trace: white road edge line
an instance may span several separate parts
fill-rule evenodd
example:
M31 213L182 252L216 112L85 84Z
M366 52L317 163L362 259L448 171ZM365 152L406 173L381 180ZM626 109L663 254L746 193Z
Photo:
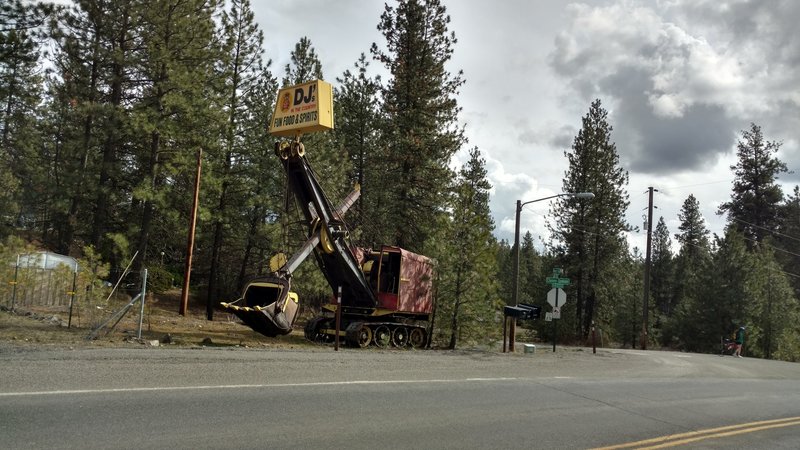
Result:
M86 394L109 393L144 392L178 391L193 390L232 389L296 387L330 386L353 385L407 384L438 383L482 382L489 381L512 381L520 379L512 377L510 378L483 378L449 379L407 380L371 380L324 382L294 383L262 384L220 385L145 387L135 388L118 388L96 389L43 391L15 392L0 393L0 398L7 397Z

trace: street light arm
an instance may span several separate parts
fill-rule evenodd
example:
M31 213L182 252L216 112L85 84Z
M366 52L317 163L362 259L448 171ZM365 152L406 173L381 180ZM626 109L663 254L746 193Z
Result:
M520 211L522 207L528 204L560 197L567 197L586 198L590 198L588 199L594 198L594 193L590 192L581 192L579 193L563 193L554 195L525 202L519 203L518 209L519 207Z
M555 195L537 199L521 203L519 207L520 207L520 209L524 206L528 204L537 202L551 199L563 196L565 194L557 194L559 195Z

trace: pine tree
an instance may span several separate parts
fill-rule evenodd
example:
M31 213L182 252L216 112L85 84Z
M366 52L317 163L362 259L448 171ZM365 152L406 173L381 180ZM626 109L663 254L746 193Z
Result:
M42 219L35 192L37 179L41 180L40 169L36 164L41 137L37 131L38 107L41 99L43 79L39 62L41 53L40 40L42 28L54 8L44 5L36 5L18 0L0 4L0 182L4 190L0 197L4 224L18 222L20 213L28 218L25 222L34 222L34 218Z
M106 16L107 60L107 84L104 105L103 123L98 126L101 136L101 151L89 242L111 261L115 261L113 236L120 236L127 233L127 210L112 206L125 203L132 189L133 182L130 169L125 163L130 155L130 143L135 139L132 132L131 108L126 100L135 97L136 84L135 76L141 54L139 49L143 47L141 34L140 11L149 5L145 2L134 0L122 0L115 3L116 14Z
M156 234L175 240L175 230L186 230L186 220L180 213L188 215L191 208L197 150L202 149L206 153L213 154L218 143L218 131L223 120L219 114L219 98L214 88L213 69L220 56L217 48L212 45L215 30L213 19L217 6L216 1L198 0L172 0L152 4L143 11L141 29L142 41L145 45L141 50L141 64L137 67L140 83L138 87L139 97L132 113L133 130L138 139L133 142L134 150L133 162L136 166L138 183L134 186L130 219L136 222L134 247L139 253L134 269L149 259L150 240ZM205 186L214 186L212 176L203 176ZM208 204L208 200L203 198L200 205Z
M667 226L663 217L660 217L653 234L651 281L651 290L654 301L657 308L662 314L670 315L672 280L673 282L673 263L672 244Z
M689 339L693 333L697 332L698 327L693 327L699 315L697 309L702 296L700 292L703 282L703 276L710 262L711 254L709 234L700 211L700 205L696 198L690 194L683 204L678 216L680 221L679 232L674 236L680 245L680 249L675 261L675 281L670 310L674 312L665 325L664 334L668 336L677 336L683 341L683 345L694 346L700 341Z
M226 283L221 283L222 261L226 257L230 263L223 265L229 267L239 265L241 247L235 242L229 242L237 232L249 229L250 225L246 212L238 207L245 205L252 192L243 174L263 150L263 145L245 140L249 118L247 97L253 95L263 78L272 78L263 61L263 33L258 29L249 0L233 0L221 16L221 25L223 40L220 95L224 100L223 107L226 117L221 132L220 154L210 155L214 163L210 166L216 169L215 178L219 184L213 213L213 227L207 295L207 303L212 304L226 297L231 298L238 287L237 283L241 277L234 277L232 272L227 274ZM224 247L230 251L222 255Z
M299 40L291 54L291 62L285 66L285 75L283 79L283 87L304 83L318 79L323 79L322 65L316 52L309 38L304 36Z
M673 314L672 306L674 283L674 257L672 253L670 235L663 216L660 217L653 234L652 261L650 275L651 279L650 288L655 310L655 319L654 330L657 334L655 338L661 341L662 345L669 345L672 336L665 335L663 327L665 319Z
M787 165L774 156L780 150L781 142L765 141L760 127L752 123L750 130L742 131L742 140L738 140L737 149L738 163L730 169L736 171L731 200L719 206L719 214L728 213L728 223L743 233L748 242L761 242L779 223L779 206L784 195L777 181L780 174L787 171Z
M496 277L498 281L498 295L504 304L512 304L512 296L513 285L514 249L510 243L504 239L497 242L496 259L497 270Z
M781 263L785 271L790 274L790 282L792 283L795 297L800 298L800 263L800 186L795 186L791 196L787 197L781 208L781 221L778 228L779 232L774 237L775 246L785 251L776 253L776 257Z
M690 294L691 287L696 286L697 274L701 273L710 256L709 232L705 225L705 221L700 212L700 204L691 193L684 203L678 216L681 223L678 228L680 232L674 235L680 246L680 250L676 259L676 283L675 296L672 303L672 308L678 305L683 297Z
M475 147L470 152L470 158L460 171L453 198L452 216L438 254L440 282L438 286L439 299L437 317L447 317L445 324L439 326L440 333L446 329L449 335L447 348L454 349L460 339L479 340L497 328L495 313L497 309L497 287L493 275L496 271L495 243L492 234L494 226L489 205L489 191L491 187L486 177L485 161Z
M354 207L355 211L350 213L351 221L361 227L358 240L368 246L373 243L380 243L385 241L381 232L374 227L374 222L382 222L378 217L385 216L385 196L387 191L381 181L385 178L383 148L380 142L381 119L379 94L380 88L380 77L371 78L367 76L368 62L363 52L355 65L356 73L346 70L341 78L337 78L339 85L335 92L336 124L334 135L336 147L347 151L352 169L348 177L351 183L361 185L361 193L359 201Z
M385 51L373 44L371 50L374 57L383 64L391 75L383 92L383 102L387 117L383 134L387 148L385 161L387 178L383 180L383 186L388 192L387 202L390 209L388 221L377 225L389 231L392 243L425 254L427 241L436 229L453 175L449 165L452 156L465 142L463 131L457 124L458 107L456 97L463 82L461 73L454 75L448 72L445 66L451 58L456 41L455 34L448 31L449 17L439 0L403 0L395 7L386 6L378 26L386 41Z
M634 249L632 256L627 250L622 257L612 262L609 272L617 274L612 287L604 284L603 289L612 292L615 298L615 307L600 312L600 316L597 322L602 329L611 332L606 334L609 339L620 342L623 347L635 348L640 342L642 326L642 286L644 259L638 249ZM605 323L612 326L604 326Z
M564 152L570 163L563 184L563 191L567 193L592 192L595 197L590 201L572 197L561 197L553 204L547 224L552 234L555 244L565 254L563 263L572 281L572 286L576 293L576 334L585 338L603 308L614 309L613 290L603 284L616 279L617 275L610 270L615 262L623 258L626 249L623 233L630 228L625 221L625 213L629 204L627 191L628 173L620 167L615 145L611 140L612 127L607 121L608 112L602 108L600 100L595 100L582 120L582 128L574 139L571 151Z
M98 177L107 182L111 162L106 160L106 152L113 148L110 144L111 137L120 133L119 121L112 123L112 119L117 117L123 94L111 89L121 89L114 63L122 60L115 47L123 24L130 21L130 2L120 2L120 14L108 15L109 2L102 0L80 0L71 8L63 11L53 37L59 51L53 60L58 76L51 81L47 125L51 138L46 145L55 183L48 184L47 205L56 235L54 245L57 251L70 254L70 247L82 248L81 241L99 244L101 231L92 229L92 217L98 213L98 205L104 213L108 213L104 202L108 191L99 189Z
M691 273L695 273L702 268L704 262L710 254L709 232L705 224L705 220L700 212L700 206L698 200L691 193L684 202L678 216L680 221L679 232L674 235L680 246L678 257L678 279L684 279ZM678 289L679 295L682 290Z
M520 287L519 300L521 302L532 304L543 304L546 298L547 286L544 281L546 277L543 271L541 257L535 248L534 243L533 236L528 230L522 237L519 271L519 283Z
M720 337L729 336L731 332L748 321L748 303L753 296L749 288L752 278L754 261L748 252L741 234L729 226L723 239L717 238L715 242L716 251L710 256L707 264L701 268L697 268L695 283L689 288L678 308L679 313L676 317L679 321L680 339L684 348L694 351L717 351Z
M800 315L800 304L792 289L789 278L777 261L771 238L764 238L761 246L757 248L753 256L754 261L750 269L751 274L744 297L740 300L747 315L744 324L748 325L746 347L747 354L758 357L783 359L797 361L800 357L800 330L797 326Z
M306 156L316 171L321 185L329 197L335 202L348 194L352 187L347 182L347 177L351 170L346 150L335 145L333 132L316 133L302 137L306 150ZM315 49L308 37L304 37L295 45L295 49L291 53L291 63L285 66L284 87L304 83L318 79L323 80L322 66Z
M242 204L247 223L242 245L243 254L236 285L241 286L247 277L264 273L267 256L270 252L283 249L281 242L281 227L277 220L284 205L283 201L285 181L283 170L274 153L273 140L264 124L268 123L273 112L277 94L278 80L269 73L265 72L254 88L245 98L248 114L246 120L242 123L244 146L250 150L250 159L241 176L246 180L247 185L244 189L249 194Z

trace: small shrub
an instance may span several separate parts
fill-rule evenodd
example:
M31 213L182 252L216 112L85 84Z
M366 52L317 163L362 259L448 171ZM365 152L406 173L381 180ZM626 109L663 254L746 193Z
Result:
M172 288L174 284L174 275L164 267L160 266L148 267L147 286L147 290L154 293L159 294L166 292Z

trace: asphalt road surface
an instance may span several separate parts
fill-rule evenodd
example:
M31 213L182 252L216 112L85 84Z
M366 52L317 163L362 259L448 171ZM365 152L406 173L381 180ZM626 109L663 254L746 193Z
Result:
M0 447L14 449L39 448L193 448L354 448L431 448L556 449L609 447L616 448L800 448L800 364L752 359L653 351L597 350L560 348L555 354L543 347L533 354L508 354L481 352L391 351L320 348L312 350L184 349L157 348L127 349L25 350L0 345Z

